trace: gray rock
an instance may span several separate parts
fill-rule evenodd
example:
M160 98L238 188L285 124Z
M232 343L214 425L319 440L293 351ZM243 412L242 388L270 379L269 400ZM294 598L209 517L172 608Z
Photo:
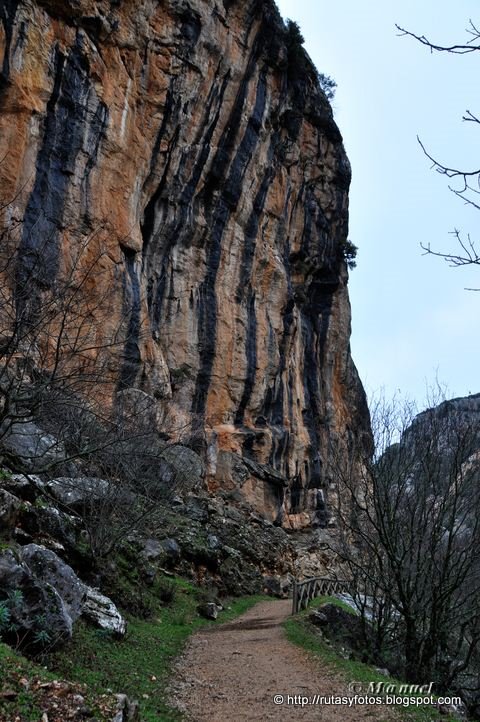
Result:
M132 701L124 694L116 694L117 702L117 710L111 722L140 722L139 706L137 702Z
M99 500L107 497L110 492L111 484L105 480L93 477L81 477L75 478L61 477L49 481L46 485L47 491L59 502L64 505L73 509L80 509L95 502L95 499Z
M437 706L438 711L440 715L449 717L453 716L457 719L466 719L467 715L467 709L465 705L460 701L460 705L452 704L442 704Z
M66 451L63 443L43 430L33 422L14 423L0 443L0 447L3 453L14 460L16 467L27 472L38 472L60 463L66 458Z
M279 574L274 576L265 576L263 582L265 593L281 598L288 598L292 588L293 581L291 575L280 576Z
M205 473L205 468L202 460L198 454L188 447L180 445L172 445L162 451L162 457L174 470L173 485L181 491L192 490L201 486Z
M125 636L126 632L126 622L119 612L114 603L107 597L101 594L97 589L87 588L86 593L86 597L81 614L92 623L104 630L110 632L119 637Z
M168 538L161 541L161 546L165 555L171 559L178 560L181 554L181 549L179 545L176 540L171 538Z
M225 516L230 519L240 524L244 521L244 517L241 511L230 505L225 508Z
M200 615L205 618L211 620L216 620L219 612L222 608L218 606L213 602L209 602L198 605L197 610Z
M208 521L209 514L207 509L208 501L198 496L189 496L185 505L185 515L191 520L202 523Z
M59 510L55 507L45 507L36 509L39 524L40 532L49 536L57 540L62 544L71 547L75 546L77 537L77 530L80 526L80 522L77 518Z
M342 654L345 653L348 657L351 651L363 653L365 644L365 634L371 637L372 631L369 627L365 627L360 618L354 614L333 603L324 603L317 611L313 612L309 615L310 621L321 627L324 635L329 638L331 642L335 644Z
M221 544L219 539L216 535L210 534L207 537L207 543L210 549L211 549L215 550L220 548Z
M7 491L0 489L0 529L12 530L15 526L19 511L21 506L21 502L18 498Z
M76 518L59 510L55 507L51 506L44 506L27 502L23 503L19 517L19 525L23 533L31 536L30 542L41 537L43 545L50 546L55 542L59 543L65 547L74 547L79 533L80 521Z
M39 619L43 620L41 628L49 633L51 643L55 644L66 637L71 637L73 623L82 615L94 624L119 636L124 636L126 629L126 623L111 600L83 583L74 572L55 552L37 544L29 544L21 549L18 560L11 550L0 555L0 600L7 598L9 592L16 590L21 591L21 598L12 616L12 621L17 624L20 631L34 634L39 631Z
M53 647L72 636L72 621L65 604L53 586L44 580L38 579L26 563L16 557L12 551L8 550L0 555L0 600L4 601L12 598L11 594L15 593L20 596L15 602L7 601L9 607L11 624L16 626L16 634L26 642L33 641L38 632L45 632L49 635L48 644ZM8 642L8 631L5 636Z
M172 562L178 561L181 555L181 549L177 541L171 538L164 539L161 541L150 537L143 542L143 548L140 555L147 561L153 562L166 559Z
M23 500L34 502L45 486L38 476L34 475L14 474L10 476L8 476L0 481L0 486L7 491Z
M319 610L313 610L309 615L309 620L316 626L326 626L328 623L328 617Z
M80 617L87 592L87 587L78 577L70 566L64 562L58 555L42 546L35 544L30 544L22 548L22 559L30 569L34 576L52 586L63 600L66 609L73 623Z
M143 548L141 552L141 556L148 561L155 561L163 557L165 553L161 542L156 539L150 538L145 540L143 544Z
M116 410L119 417L119 421L125 425L134 422L136 428L142 427L149 430L156 429L159 423L158 410L159 405L157 400L140 389L133 388L129 388L117 393L116 398Z

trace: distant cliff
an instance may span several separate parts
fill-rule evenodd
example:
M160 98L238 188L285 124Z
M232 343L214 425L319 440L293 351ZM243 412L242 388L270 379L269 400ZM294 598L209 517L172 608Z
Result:
M209 489L231 491L270 518L289 524L327 523L329 447L346 436L370 435L365 396L349 351L350 318L344 245L347 239L350 168L331 109L308 57L293 44L272 0L3 0L0 9L0 185L3 225L19 222L16 278L36 250L46 259L41 288L46 292L75 250L87 242L86 264L101 242L108 250L102 257L102 275L85 289L98 344L107 343L117 320L126 327L122 354L111 348L117 392L136 387L155 398L163 431L193 425L204 427ZM113 286L106 294L105 276Z

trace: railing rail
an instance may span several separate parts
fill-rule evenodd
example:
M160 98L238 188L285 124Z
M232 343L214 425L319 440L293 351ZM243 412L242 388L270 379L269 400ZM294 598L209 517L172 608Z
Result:
M307 607L310 601L319 596L330 596L341 593L348 592L350 586L348 581L325 577L316 577L300 581L294 580L293 587L293 593L292 614L295 614Z

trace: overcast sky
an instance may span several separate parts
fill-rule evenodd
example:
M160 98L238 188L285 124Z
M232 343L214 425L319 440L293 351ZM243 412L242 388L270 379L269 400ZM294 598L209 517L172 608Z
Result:
M418 133L430 153L446 164L474 169L480 162L480 127L460 120L466 109L480 115L480 52L464 56L432 53L409 37L398 37L395 22L440 44L465 43L469 17L480 24L479 0L370 0L362 3L357 0L276 0L284 17L298 21L306 41L305 46L320 72L333 76L338 85L333 107L354 172L350 195L350 239L359 247L358 266L351 274L350 287L353 320L352 353L367 391L384 388L389 396L398 390L423 405L426 384L437 378L447 386L450 397L480 392L479 370L480 346L479 322L480 293L464 291L465 286L480 287L480 267L449 269L441 259L421 256L420 241L442 250L456 248L450 233L455 227L480 239L480 212L466 205L448 191L448 180L433 171L415 139Z

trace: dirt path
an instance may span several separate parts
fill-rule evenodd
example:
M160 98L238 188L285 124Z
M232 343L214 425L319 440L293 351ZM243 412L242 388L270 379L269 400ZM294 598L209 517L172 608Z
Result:
M299 721L320 720L344 720L350 722L362 720L374 720L386 722L395 718L392 710L379 706L347 706L286 704L287 696L343 696L348 694L347 685L329 670L321 667L318 661L286 639L281 624L290 613L291 601L268 601L260 603L233 622L210 628L193 636L184 654L177 665L172 695L173 704L185 713L188 719L197 722L233 722L273 720ZM274 695L283 695L286 701L281 706L274 703Z

